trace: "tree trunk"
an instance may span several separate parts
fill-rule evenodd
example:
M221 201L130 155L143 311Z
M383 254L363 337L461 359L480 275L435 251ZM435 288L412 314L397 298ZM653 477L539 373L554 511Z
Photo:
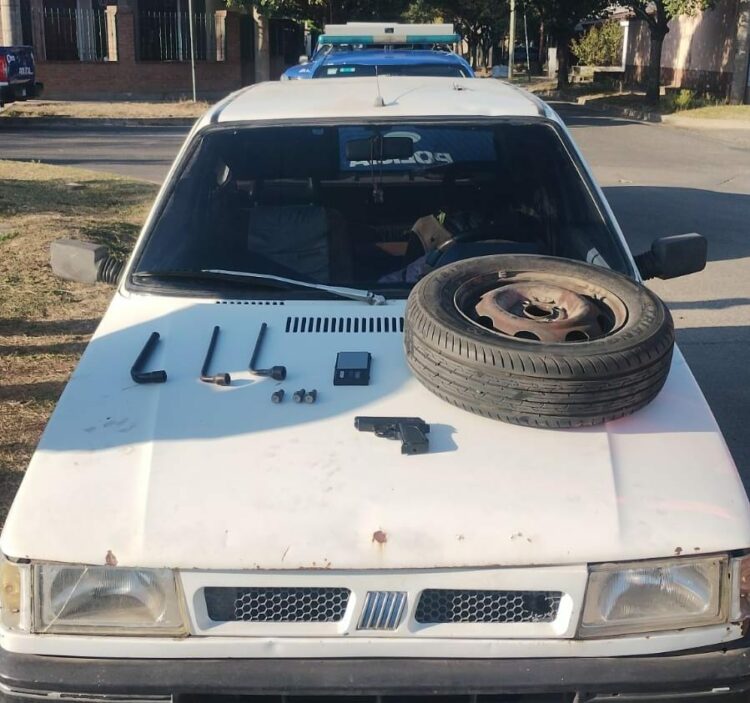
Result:
M651 27L650 40L649 62L647 74L646 97L647 103L654 105L658 104L660 95L660 84L661 60L663 43L666 32L659 28Z
M269 26L269 20L254 5L253 10L253 17L256 29L255 36L254 68L255 80L256 83L270 80L270 49Z
M545 39L544 28L544 20L540 20L539 39L539 60L541 65L544 65L546 62L544 56L545 46L544 37Z
M570 67L569 52L570 36L566 33L557 34L557 43L556 50L558 67L557 90L565 90L569 85L569 71Z

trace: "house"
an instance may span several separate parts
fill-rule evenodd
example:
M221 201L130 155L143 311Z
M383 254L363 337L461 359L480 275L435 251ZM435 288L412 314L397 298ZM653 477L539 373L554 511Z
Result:
M685 88L727 99L735 103L750 102L750 77L748 73L748 58L750 54L750 4L745 0L718 0L712 8L695 14L676 17L669 24L669 32L664 39L661 66L661 77L663 85L679 88ZM626 21L624 55L626 78L631 83L643 82L648 65L649 49L649 32L645 21L631 18Z
M1 0L0 5L0 43L5 45L26 44L34 47L38 78L45 86L45 96L57 98L163 98L187 95L191 93L191 30L198 93L205 98L215 98L260 79L275 78L302 53L304 46L303 27L292 20L273 19L268 22L268 41L258 41L258 24L250 13L227 10L220 0ZM265 75L255 75L261 66Z

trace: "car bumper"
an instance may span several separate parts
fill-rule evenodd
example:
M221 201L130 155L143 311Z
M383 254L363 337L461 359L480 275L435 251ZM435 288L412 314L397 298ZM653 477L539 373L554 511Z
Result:
M513 694L513 701L585 701L607 700L615 693L618 701L747 701L750 690L750 647L737 647L718 651L641 657L528 659L163 659L90 659L14 654L0 650L0 703L19 703L24 700L74 698L80 701L169 701L197 695L304 696L420 696L457 695L469 697L488 695L498 702L497 694Z

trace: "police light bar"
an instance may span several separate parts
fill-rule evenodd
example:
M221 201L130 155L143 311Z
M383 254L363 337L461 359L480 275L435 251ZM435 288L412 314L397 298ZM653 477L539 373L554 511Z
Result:
M352 44L374 45L391 44L452 44L460 41L460 36L456 34L452 24L413 24L353 22L341 25L326 25L324 34L319 37L318 43L331 45Z

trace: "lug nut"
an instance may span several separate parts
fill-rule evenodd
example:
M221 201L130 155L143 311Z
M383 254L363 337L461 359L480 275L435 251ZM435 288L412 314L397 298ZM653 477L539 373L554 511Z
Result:
M304 394L304 402L310 404L315 403L317 398L317 391L318 390L314 389Z
M281 403L284 397L284 389L280 389L273 392L271 396L272 402L276 404Z
M305 389L301 389L296 391L293 393L293 398L294 402L299 403L303 402L305 398L306 393Z

